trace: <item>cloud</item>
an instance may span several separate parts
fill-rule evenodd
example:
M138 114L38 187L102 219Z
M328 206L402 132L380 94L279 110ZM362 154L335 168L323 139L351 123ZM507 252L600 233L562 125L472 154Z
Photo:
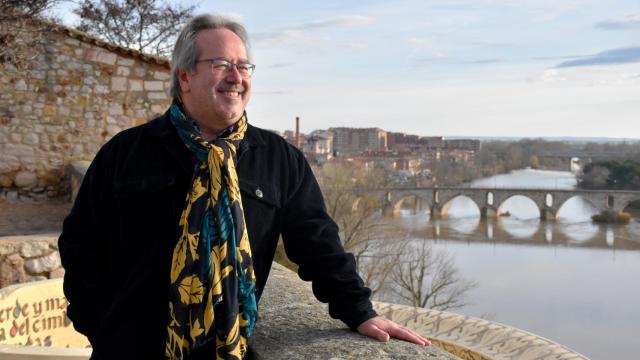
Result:
M299 40L304 39L304 35L301 31L287 30L278 31L259 33L253 34L252 36L255 42L282 42L294 40Z
M429 46L433 44L433 40L431 38L417 37L411 37L406 40L410 45L418 47Z
M285 95L292 94L293 92L289 90L276 90L272 91L253 91L253 94L256 95L256 94L263 95Z
M313 30L328 29L334 27L338 27L342 26L346 27L365 26L370 24L376 20L372 17L357 15L350 16L337 16L308 22L299 24L282 27L273 31L253 34L251 35L256 43L267 43L271 44L275 43L292 42L315 42L329 40L325 38L320 39L311 37L306 33Z
M482 59L464 62L462 63L467 64L490 64L501 63L505 61L502 59L492 58L490 59Z
M375 21L375 18L367 16L357 15L353 15L349 16L336 16L328 18L316 20L300 24L289 26L284 29L293 30L314 30L326 28L345 26L348 27L365 26L369 25Z
M564 60L581 58L583 56L573 55L569 55L565 56L543 56L533 57L532 60Z
M348 49L363 50L368 48L368 44L361 42L353 41L351 42L343 42L338 44L340 47Z
M575 67L583 66L602 65L624 64L631 63L640 62L640 47L630 47L626 48L615 49L604 51L594 55L582 57L574 60L563 62L557 65L556 68Z
M607 30L640 30L640 14L630 14L621 19L614 19L602 21L595 24L594 26L596 29Z
M269 65L268 68L284 68L289 67L293 65L292 63L274 63L276 64Z

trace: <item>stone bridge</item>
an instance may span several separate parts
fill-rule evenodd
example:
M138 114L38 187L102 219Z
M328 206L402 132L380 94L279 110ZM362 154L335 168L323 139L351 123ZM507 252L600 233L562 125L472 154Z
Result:
M360 198L369 195L377 199L381 205L384 214L393 214L398 213L404 202L410 199L415 206L429 206L431 217L439 217L446 214L451 200L460 196L468 197L477 205L483 218L496 216L504 202L514 196L523 196L532 200L538 207L541 219L550 220L557 218L558 212L564 203L573 197L579 197L591 204L598 210L622 211L634 201L640 201L640 191L622 190L593 190L538 188L500 188L444 187L409 187L405 188L359 188L354 191Z

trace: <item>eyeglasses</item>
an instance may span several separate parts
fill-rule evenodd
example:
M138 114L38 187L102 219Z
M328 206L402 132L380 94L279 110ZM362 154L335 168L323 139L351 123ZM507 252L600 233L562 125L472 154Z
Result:
M221 57L216 58L196 60L196 63L205 62L209 62L213 71L223 73L227 73L231 71L234 65L238 71L243 78L250 78L254 72L255 68L255 65L250 63L233 63L225 58Z

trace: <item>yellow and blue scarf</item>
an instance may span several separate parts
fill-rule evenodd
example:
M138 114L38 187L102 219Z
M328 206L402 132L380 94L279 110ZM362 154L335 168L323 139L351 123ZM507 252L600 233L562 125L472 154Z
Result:
M247 127L246 113L234 126L233 131L210 142L203 140L194 121L185 116L178 103L174 102L169 110L170 118L184 144L195 154L196 162L192 183L179 223L178 241L174 249L171 266L168 334L165 355L170 359L182 359L196 349L215 339L216 359L242 359L246 352L247 342L252 333L257 317L257 308L255 294L255 278L249 241L246 229L236 169L238 145L243 138Z

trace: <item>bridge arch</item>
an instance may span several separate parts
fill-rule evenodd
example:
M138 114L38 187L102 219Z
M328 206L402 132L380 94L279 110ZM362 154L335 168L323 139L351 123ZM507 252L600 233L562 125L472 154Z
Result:
M523 199L529 203L533 205L533 209L537 212L536 217L540 214L542 209L540 208L540 204L536 203L535 199L525 194L510 194L510 195L503 199L502 200L498 205L497 203L496 209L498 214L504 213L503 211L506 203L507 204L511 199L516 199L520 198Z
M404 196L394 199L394 203L392 204L393 214L399 214L403 206L409 201L413 201L413 209L412 213L415 214L418 212L418 208L421 202L425 203L425 199L418 195L413 193L405 193Z
M558 218L562 209L567 203L571 201L575 201L575 199L579 199L587 203L596 210L597 213L602 206L596 203L592 198L578 194L576 195L570 196L560 202L553 208L554 210L554 214L553 214L555 218Z
M627 211L630 206L633 205L637 208L640 209L640 197L636 198L633 198L625 202L623 207L622 208L623 211Z
M458 193L441 200L440 213L441 215L446 216L448 215L450 207L453 201L457 199L467 199L471 201L475 206L477 210L477 214L480 215L482 207L476 200L471 197L461 193Z

